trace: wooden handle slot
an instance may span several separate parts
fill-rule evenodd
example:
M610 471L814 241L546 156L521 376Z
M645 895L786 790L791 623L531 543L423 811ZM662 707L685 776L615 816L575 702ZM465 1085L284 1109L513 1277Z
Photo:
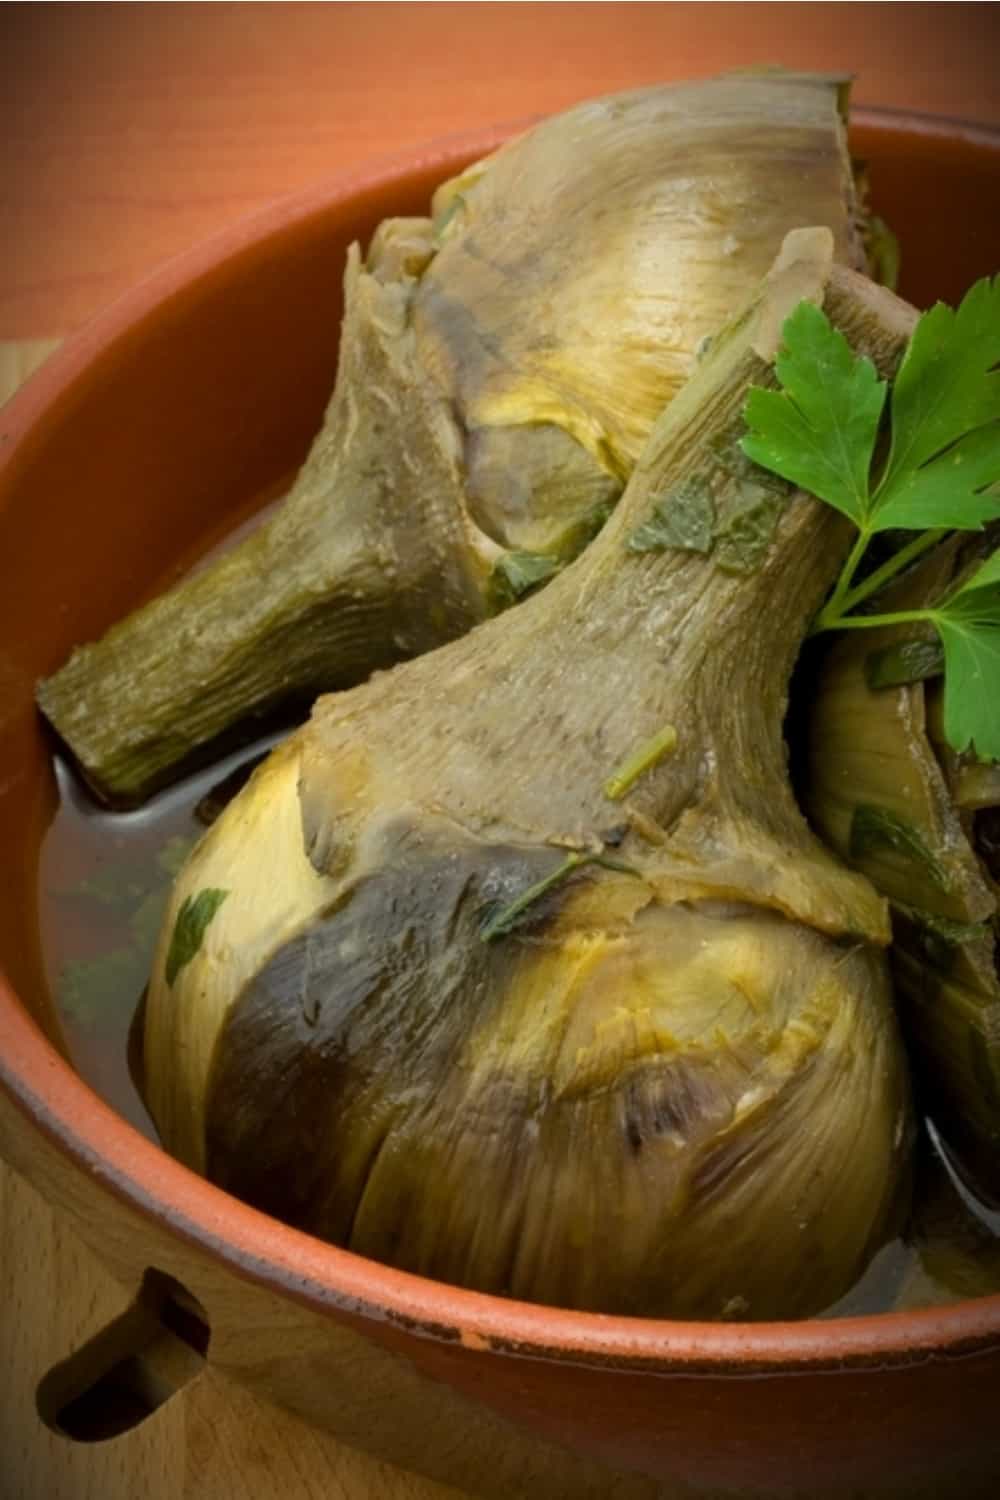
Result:
M117 1437L139 1425L183 1387L199 1375L204 1366L211 1331L203 1308L188 1290L167 1274L151 1268L145 1273L140 1290L128 1308L64 1360L50 1368L37 1385L36 1402L40 1417L55 1433L78 1442L97 1442Z

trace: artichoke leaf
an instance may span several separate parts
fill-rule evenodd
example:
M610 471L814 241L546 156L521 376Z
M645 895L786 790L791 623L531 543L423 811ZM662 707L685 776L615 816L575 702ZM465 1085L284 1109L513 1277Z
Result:
M921 680L872 687L870 680L870 659L895 648L913 626L891 626L840 637L823 660L810 712L808 761L805 794L807 813L827 843L867 874L880 890L898 903L959 922L974 923L988 918L997 907L968 839L928 729L928 684ZM894 609L913 608L939 593L955 573L956 549L950 542L933 553L888 596Z
M1000 1206L1000 986L996 966L997 938L994 924L985 923L955 939L919 919L921 914L899 913L894 923L892 969L905 1027L925 1096L941 1131L979 1191Z
M853 186L840 119L840 79L774 70L644 89L579 104L500 149L463 195L462 232L449 235L420 286L414 311L444 388L460 390L465 423L482 429L548 421L569 432L598 463L625 482L663 405L691 373L694 351L721 326L772 262L785 234L801 224L829 224L839 259L862 266L865 257L853 218ZM523 315L526 286L545 313L538 319ZM580 261L580 232L584 224L592 252ZM589 171L578 170L585 141Z
M981 1193L1000 1197L1000 998L997 882L975 844L975 816L1000 801L997 767L951 751L943 736L940 681L935 678L871 687L872 642L848 632L830 651L823 664L810 710L808 770L802 797L808 814L827 841L891 898L894 907L892 969L904 1027L929 1110ZM935 549L888 594L894 608L921 607L951 587L986 541L954 538ZM910 626L873 631L875 656L893 651Z
M946 780L953 805L964 814L1000 807L1000 763L981 761L972 750L957 752L948 744L944 730L943 693L940 682L936 681L925 687L926 720L927 734Z

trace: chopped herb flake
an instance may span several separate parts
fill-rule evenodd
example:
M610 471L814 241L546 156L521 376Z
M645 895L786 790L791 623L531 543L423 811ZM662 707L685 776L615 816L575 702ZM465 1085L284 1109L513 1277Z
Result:
M849 837L849 852L852 859L858 860L870 853L888 849L921 865L938 888L947 891L951 886L947 875L914 826L889 809L860 803L854 810Z
M531 885L511 902L499 909L488 911L480 930L481 941L490 942L506 935L525 920L529 912L549 891L579 868L589 864L597 864L605 868L628 874L636 873L630 866L609 858L601 852L572 853L549 875Z
M548 555L523 552L506 552L496 562L489 579L488 592L491 607L496 613L511 606L549 580L561 568L558 560Z
M629 550L641 553L677 549L707 554L712 548L715 522L715 511L710 487L704 479L696 476L686 480L675 490L657 502L650 520L635 530L628 540Z
M674 725L667 725L656 735L637 748L613 774L604 785L604 793L611 800L620 800L640 778L676 749L678 737Z
M870 653L865 662L865 676L868 687L874 691L911 684L941 675L944 669L944 652L939 640L932 638L906 640Z
M743 450L742 441L748 432L745 424L741 422L728 429L710 443L709 447L720 468L731 478L743 484L752 484L756 489L765 488L785 496L790 494L792 487L785 479L753 462Z
M229 893L228 891L215 888L204 888L194 897L186 897L177 915L165 964L165 975L168 986L172 986L183 968L195 957L201 946L206 930Z
M769 547L784 505L782 496L764 488L751 489L740 505L733 510L716 532L716 544L715 563L722 571L733 574L753 573L760 565Z

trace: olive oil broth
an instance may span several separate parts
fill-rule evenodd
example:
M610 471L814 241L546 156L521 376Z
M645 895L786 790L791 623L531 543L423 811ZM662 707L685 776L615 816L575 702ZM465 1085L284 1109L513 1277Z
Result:
M191 776L135 812L112 812L98 806L63 758L54 758L59 807L45 839L40 862L39 912L47 978L69 1057L83 1078L122 1115L155 1142L156 1132L133 1081L129 1065L130 1032L142 997L172 879L201 833L283 731L277 730ZM901 1235L881 1249L850 1292L827 1310L823 1316L846 1316L945 1303L1000 1291L1000 1215L973 1197L951 1165L932 1126L925 1124L918 1145L912 1213Z
M233 768L266 751L278 736L272 732L255 750L243 744L235 753L179 783L134 812L111 811L98 804L58 747L52 757L56 810L41 845L38 869L38 919L51 1016L65 1050L79 1073L133 1125L155 1141L158 1136L129 1071L128 1038L145 986L170 884L203 827L194 812L203 796ZM133 607L154 598L185 576L191 576L256 529L277 509L294 476L287 474L254 493L222 522L206 529L199 543L152 577Z

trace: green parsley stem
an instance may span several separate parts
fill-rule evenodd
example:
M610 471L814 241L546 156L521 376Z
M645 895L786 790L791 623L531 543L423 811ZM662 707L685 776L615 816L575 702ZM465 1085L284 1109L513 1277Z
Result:
M920 533L916 538L893 554L890 558L841 600L841 614L847 614L859 604L883 587L888 582L925 552L929 550L948 534L947 528Z
M562 863L548 876L530 886L518 897L493 915L480 929L480 939L484 942L491 942L507 934L514 928L525 911L576 869L587 864L597 864L607 869L632 875L637 873L633 868L622 862L617 861L598 851L571 852Z
M832 630L873 628L910 622L936 621L936 611L929 609L918 609L881 614L840 617L828 623L820 623L820 616L812 630L814 634Z
M871 532L866 528L859 531L832 595L818 615L810 630L810 634L818 633L824 630L832 628L834 622L838 620L843 610L843 605L858 567L871 538Z
M593 860L595 856L589 853L571 853L551 874L530 886L518 897L499 911L481 928L480 937L483 942L490 942L504 935L511 930L523 912L575 869Z
M611 800L620 800L630 789L638 779L676 749L678 737L674 725L666 725L654 736L641 745L624 761L604 784L604 795Z

